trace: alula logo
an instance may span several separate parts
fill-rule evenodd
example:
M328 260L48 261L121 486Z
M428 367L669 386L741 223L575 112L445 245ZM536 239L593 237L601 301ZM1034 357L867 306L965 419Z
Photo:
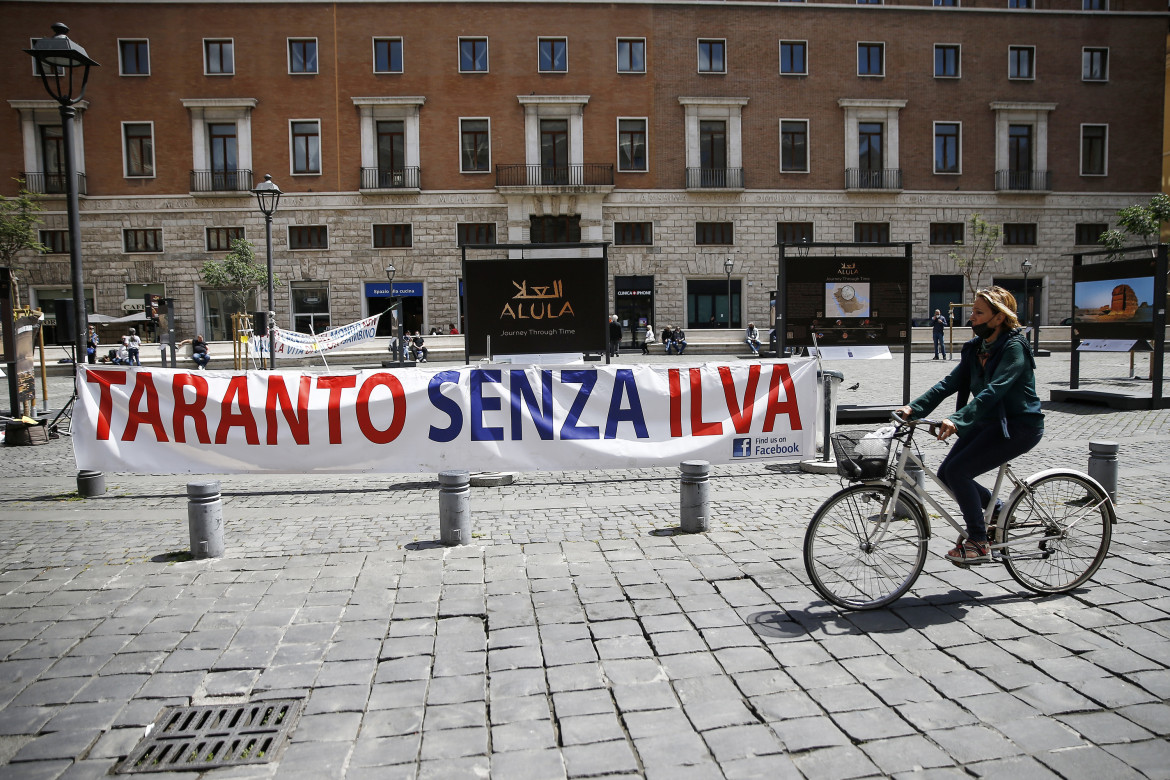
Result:
M563 297L563 281L557 280L548 285L528 285L527 280L519 282L511 282L517 291L502 308L499 320L550 320L575 315L571 303Z

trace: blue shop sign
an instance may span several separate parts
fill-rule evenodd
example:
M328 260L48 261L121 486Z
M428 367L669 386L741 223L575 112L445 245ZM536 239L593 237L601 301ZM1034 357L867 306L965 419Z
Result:
M397 282L393 284L393 292L389 283L365 283L365 294L366 298L385 297L423 297L423 282L401 283Z

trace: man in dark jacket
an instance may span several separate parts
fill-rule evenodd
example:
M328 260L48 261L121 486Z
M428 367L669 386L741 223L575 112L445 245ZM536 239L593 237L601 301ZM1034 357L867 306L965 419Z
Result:
M614 357L618 356L620 344L622 337L622 327L618 319L617 315L611 315L609 323L609 344L610 356Z

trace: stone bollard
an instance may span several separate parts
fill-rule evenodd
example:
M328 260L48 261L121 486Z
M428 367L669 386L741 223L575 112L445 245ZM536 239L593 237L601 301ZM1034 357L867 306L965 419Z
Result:
M219 481L187 483L188 505L188 517L191 551L194 558L199 559L222 557L225 551L223 531L222 503Z
M439 496L440 540L443 544L450 546L469 544L471 540L471 520L469 504L470 486L470 472L458 470L439 472L440 491Z
M1088 474L1105 488L1112 502L1116 503L1116 495L1119 466L1118 460L1119 444L1111 441L1089 441L1090 454L1088 464Z
M78 493L81 497L88 498L103 495L106 491L104 476L102 471L82 470L77 473L77 487Z
M710 514L708 496L710 463L706 461L693 460L681 462L680 467L680 531L687 533L701 533L709 530Z

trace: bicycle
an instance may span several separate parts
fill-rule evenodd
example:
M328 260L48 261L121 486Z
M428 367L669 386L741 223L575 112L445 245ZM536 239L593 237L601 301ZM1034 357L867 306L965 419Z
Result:
M815 589L827 601L839 607L857 610L875 609L890 604L906 593L924 569L931 530L928 506L966 539L965 525L955 520L924 488L927 477L953 499L953 495L924 462L912 438L921 424L937 430L940 420L904 420L894 414L894 428L885 435L839 432L831 436L839 475L853 483L834 494L819 507L806 530L803 549L805 568ZM1106 558L1116 514L1106 489L1088 475L1068 468L1048 468L1021 480L1006 462L998 471L985 515L993 557L1004 564L1012 578L1026 589L1045 594L1070 592L1090 579ZM995 509L1005 478L1013 489L998 513ZM916 468L925 476L919 486Z

